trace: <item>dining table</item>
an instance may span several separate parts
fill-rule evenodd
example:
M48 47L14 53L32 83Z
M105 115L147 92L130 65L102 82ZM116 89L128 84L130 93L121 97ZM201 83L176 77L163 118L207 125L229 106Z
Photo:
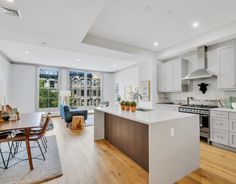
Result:
M25 140L27 153L30 170L33 170L33 164L31 152L30 141L30 133L32 128L40 127L43 115L46 114L43 112L37 112L33 113L29 113L21 114L20 113L19 120L0 121L0 132L9 131L20 130L24 130L25 132Z

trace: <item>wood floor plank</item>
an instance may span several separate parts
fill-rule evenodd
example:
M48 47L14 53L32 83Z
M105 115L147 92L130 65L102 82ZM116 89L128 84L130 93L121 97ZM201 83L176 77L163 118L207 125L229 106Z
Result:
M55 129L47 134L50 135L56 135L58 144L61 161L63 169L63 176L45 183L50 184L124 184L148 184L148 173L128 157L105 140L95 141L93 139L93 126L86 127L81 131L72 131L66 127L66 124L58 118L53 118ZM201 159L200 168L177 182L176 184L236 184L236 153L203 143L200 144L201 151Z

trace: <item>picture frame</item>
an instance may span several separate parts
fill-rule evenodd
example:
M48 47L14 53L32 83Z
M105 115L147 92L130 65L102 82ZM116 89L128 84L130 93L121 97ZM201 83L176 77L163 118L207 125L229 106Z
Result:
M140 88L139 86L141 97L142 95L142 101L150 101L150 80L145 80L147 81L141 81L140 84Z
M124 87L124 99L127 100L131 100L132 96L132 85L128 85Z

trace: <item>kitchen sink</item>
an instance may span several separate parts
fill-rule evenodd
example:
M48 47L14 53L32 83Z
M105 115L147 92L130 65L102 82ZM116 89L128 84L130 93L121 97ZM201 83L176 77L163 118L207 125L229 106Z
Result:
M153 109L143 108L138 108L135 110L145 112L153 111Z

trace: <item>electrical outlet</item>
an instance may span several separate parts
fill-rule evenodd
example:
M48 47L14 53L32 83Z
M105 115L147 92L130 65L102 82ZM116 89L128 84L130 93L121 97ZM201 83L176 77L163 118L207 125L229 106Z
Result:
M170 130L170 136L173 137L175 136L175 130L176 129L172 128Z

